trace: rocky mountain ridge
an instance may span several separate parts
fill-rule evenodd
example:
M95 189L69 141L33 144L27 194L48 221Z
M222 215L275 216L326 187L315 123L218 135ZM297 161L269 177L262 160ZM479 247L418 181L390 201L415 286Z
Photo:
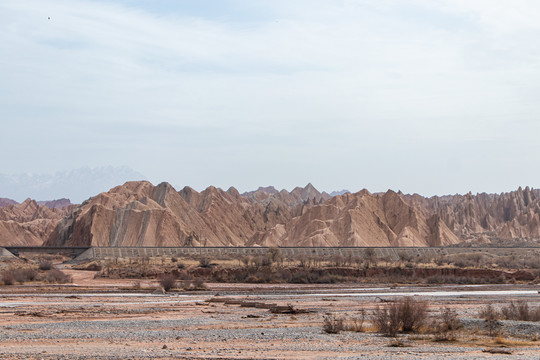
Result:
M501 194L469 194L426 198L416 194L406 195L390 191L373 194L366 190L333 196L318 191L310 184L289 191L266 187L242 194L232 187L226 191L212 186L200 192L186 186L178 191L166 182L156 186L146 181L129 182L88 199L79 206L69 206L63 209L47 208L29 200L23 204L0 207L0 226L22 227L26 231L11 229L0 231L0 245L9 243L8 235L18 244L31 240L32 245L42 242L47 246L368 246L444 246L473 241L488 242L494 239L540 239L540 191L527 188ZM41 231L37 231L39 221L43 222ZM20 225L33 222L36 226Z
M489 194L483 193L472 195L472 194L425 198L418 195L403 195L404 200L413 206L423 207L429 212L437 214L457 236L463 239L487 241L491 238L510 239L518 238L525 239L540 239L540 191L527 187L523 190L520 186L517 191L499 194Z

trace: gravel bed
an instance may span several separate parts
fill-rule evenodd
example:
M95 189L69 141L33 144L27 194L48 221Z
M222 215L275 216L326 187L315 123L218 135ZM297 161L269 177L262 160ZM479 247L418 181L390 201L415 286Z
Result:
M501 320L499 322L500 326L499 330L505 335L510 336L521 337L530 339L534 335L540 335L540 322L515 321L513 320ZM465 328L470 329L485 329L484 320L476 318L461 318L461 322L462 322ZM540 359L540 355L538 358Z

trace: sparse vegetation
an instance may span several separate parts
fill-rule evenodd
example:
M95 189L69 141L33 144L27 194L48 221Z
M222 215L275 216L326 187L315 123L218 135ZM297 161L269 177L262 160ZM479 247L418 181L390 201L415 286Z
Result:
M485 322L485 326L491 336L495 336L498 335L497 329L501 326L500 320L502 320L534 321L532 322L540 321L540 307L532 308L529 306L528 302L523 300L515 302L513 301L507 305L503 306L498 309L491 304L489 304L480 310L479 317L483 318Z
M165 291L169 291L174 288L176 287L177 281L176 277L174 275L170 274L165 274L159 279L159 283L161 286Z
M68 275L61 271L57 269L53 269L48 271L45 274L44 280L47 282L52 283L68 283L72 281L72 277Z
M500 316L492 304L487 304L479 313L480 317L484 319L484 325L490 337L494 337L498 336L500 332L501 323L499 322Z
M533 321L535 322L540 321L540 306L534 309L529 307L529 305L526 301L522 300L517 302L512 301L510 304L501 308L501 318L508 320Z
M396 301L385 305L377 307L373 316L372 321L378 332L387 336L394 337L400 332L417 332L424 324L427 318L428 303L421 301L417 301L410 297L404 297Z
M192 280L185 280L184 282L183 289L187 291L191 291L206 290L207 286L202 278L196 278Z
M334 315L328 315L324 317L323 326L323 331L330 334L335 334L339 333L344 330L344 323L343 319Z
M199 259L199 267L204 268L210 268L212 266L211 263L210 259L206 257L203 257Z
M103 267L96 277L125 278L156 278L163 273L184 273L189 277L203 277L205 281L224 282L322 284L357 282L432 284L496 284L534 281L535 277L540 277L540 269L508 270L497 264L503 264L510 267L523 264L518 256L492 254L471 248L470 252L456 254L436 251L413 254L404 249L382 256L375 249L365 248L359 256L322 254L315 252L306 252L298 256L283 256L281 248L269 248L262 252L241 253L211 257L203 254L177 255L170 257L136 258L101 261ZM534 265L533 259L540 258L538 254L532 253L527 256L527 264ZM201 268L210 270L201 272Z
M432 325L432 331L434 332L436 341L456 341L456 332L462 328L463 326L455 311L449 308L445 308L439 315Z
M49 260L44 259L39 262L39 270L46 271L50 270L54 267L52 262Z
M351 318L345 323L344 328L346 331L357 332L364 332L365 330L364 324L365 324L367 313L364 309L359 310L359 315Z
M14 268L5 270L1 274L0 279L4 285L13 285L16 283L23 284L26 282L37 280L36 279L38 275L37 271L31 268Z
M7 286L14 285L16 281L13 272L9 270L7 270L2 272L1 277L2 283Z

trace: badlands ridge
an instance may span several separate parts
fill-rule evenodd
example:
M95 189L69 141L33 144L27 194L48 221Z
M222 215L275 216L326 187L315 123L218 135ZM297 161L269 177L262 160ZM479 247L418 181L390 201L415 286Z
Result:
M372 194L366 190L334 196L319 192L310 184L303 188L296 188L290 192L269 187L242 194L232 187L226 191L212 186L199 193L188 186L178 191L165 182L155 186L145 181L126 183L89 199L80 205L72 205L66 200L39 204L29 199L20 204L6 199L0 199L0 246L18 245L73 246L443 246L473 241L486 242L503 239L540 240L540 191L527 188L501 194L458 195L426 198L416 194L406 195L389 190L385 193Z

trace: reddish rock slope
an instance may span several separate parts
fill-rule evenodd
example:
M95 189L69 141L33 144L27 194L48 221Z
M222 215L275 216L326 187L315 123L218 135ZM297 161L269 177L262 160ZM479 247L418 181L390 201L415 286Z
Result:
M487 194L473 194L426 198L416 195L405 195L391 191L371 195L367 190L330 197L327 193L320 193L310 184L303 188L296 188L290 192L269 187L242 194L232 187L226 191L211 186L200 193L187 186L178 192L166 182L155 186L145 181L126 183L89 199L79 206L72 206L65 210L40 206L30 199L19 205L8 205L0 209L0 244L40 244L44 239L47 246L289 246L435 246L456 244L463 241L500 239L540 239L540 192L527 188L499 195Z
M526 187L523 191L521 187L516 191L499 194L489 194L483 193L475 195L470 194L440 197L424 198L418 195L404 196L405 201L416 207L423 207L430 212L438 215L458 237L464 240L515 239L540 239L540 192Z
M279 224L273 229L254 238L253 244L272 246L280 245L285 246L436 246L456 244L460 241L436 215L428 216L408 205L395 192L389 191L381 196L371 194L364 190L358 193L337 196L321 204L313 206L300 216L292 219L288 224Z
M88 200L69 216L62 220L46 242L46 246L169 246L198 245L213 246L244 246L254 234L280 222L287 222L290 218L290 210L271 201L264 205L255 203L240 195L236 189L232 188L227 191L211 187L200 193L188 187L178 192L167 183L163 183L156 186L145 182L129 182Z
M46 206L40 206L34 200L28 199L20 204L12 204L0 207L0 246L38 246L42 244L44 239L48 238L55 228L58 222L67 214L69 210L53 209Z

